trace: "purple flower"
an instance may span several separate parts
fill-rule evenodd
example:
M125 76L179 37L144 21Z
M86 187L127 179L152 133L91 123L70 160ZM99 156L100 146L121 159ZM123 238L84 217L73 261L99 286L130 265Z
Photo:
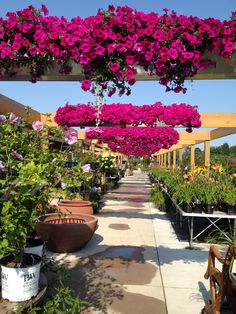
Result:
M67 144L71 145L77 142L78 141L78 137L77 132L71 129L69 129L65 135L64 140L65 140Z
M0 171L2 172L6 172L7 170L7 169L4 163L2 163L4 162L0 160Z
M44 127L44 123L40 121L35 121L34 123L33 121L32 128L38 132L42 130Z
M86 165L82 166L82 169L84 173L86 173L90 172L91 168L91 165L89 164L84 164Z
M16 116L14 113L10 113L9 118L9 120L13 122L14 123L19 124L21 122L21 118Z
M0 122L2 123L6 122L7 119L5 115L0 115Z
M22 155L17 152L16 150L12 150L12 155L15 159L23 161L22 160L24 159Z

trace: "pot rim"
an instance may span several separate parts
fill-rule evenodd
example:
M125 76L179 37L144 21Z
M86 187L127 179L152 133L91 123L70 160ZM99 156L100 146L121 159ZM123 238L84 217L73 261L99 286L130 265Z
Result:
M37 266L39 264L41 264L42 260L42 258L38 255L31 253L24 253L24 255L31 255L34 259L34 255L35 257L36 262L32 265L29 265L22 267L23 266L19 267L10 267L4 264L7 262L11 260L12 258L13 260L13 254L11 253L9 253L7 254L0 259L0 266L3 267L7 268L8 269L26 269Z
M98 218L92 215L80 213L76 214L66 214L66 216L62 218L70 218L76 217L74 218L79 218L83 219L83 217L91 218L91 220L87 221L85 221L85 225L86 223L90 223L97 222L98 220ZM48 222L43 221L42 219L45 217L50 217L55 216L59 218L61 218L59 214L55 213L49 213L51 214L46 214L42 216L41 216L35 221L38 223L47 224L48 226ZM69 223L65 225L78 225L74 223L73 223ZM57 226L64 225L66 224L54 224L54 226Z

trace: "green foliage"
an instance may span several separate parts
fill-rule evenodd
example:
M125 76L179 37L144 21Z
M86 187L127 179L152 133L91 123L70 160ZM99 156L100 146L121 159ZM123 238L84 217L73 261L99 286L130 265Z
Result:
M207 239L208 242L211 243L215 243L223 245L228 245L226 246L232 245L236 247L236 231L229 223L229 227L227 229L223 230L217 230L213 231Z
M177 200L179 204L186 203L186 204L190 204L194 202L196 198L196 194L193 185L188 182L182 182L182 183L175 186L175 191L173 195Z
M214 164L221 164L226 167L228 172L231 173L235 173L236 171L236 145L230 147L228 143L225 143L220 146L214 147L213 145L210 149L211 157L211 163ZM204 165L204 152L200 148L196 148L195 151L195 164L198 165ZM185 165L189 165L190 163L190 148L188 147L184 149L183 154L183 160L182 164Z
M229 187L231 188L227 188L222 191L221 192L222 200L229 205L234 206L236 205L236 187Z
M151 194L151 202L158 208L159 208L165 204L165 198L163 193L160 189L160 187L156 184L155 183L152 187Z
M57 192L61 192L61 184L62 180L74 181L70 184L85 182L83 183L88 184L91 176L82 172L80 159L78 163L76 168L68 170L64 165L71 155L70 150L74 151L76 144L69 146L65 146L61 145L61 150L54 150L51 144L54 139L60 139L63 144L64 131L58 128L49 129L47 126L42 125L42 129L35 130L29 124L12 114L5 116L1 115L0 126L0 220L1 227L0 242L0 257L11 251L18 263L20 263L27 237L31 234L35 227L35 220L45 212L50 210L50 202Z
M55 274L51 280L52 287L50 287L51 292L47 297L42 306L32 306L27 310L27 314L68 314L76 314L80 313L81 305L87 304L89 302L81 300L75 295L75 291L71 289L67 286L65 286L64 281L67 276L68 278L68 269L63 266L57 267L54 271ZM23 314L21 308L17 308L16 314Z

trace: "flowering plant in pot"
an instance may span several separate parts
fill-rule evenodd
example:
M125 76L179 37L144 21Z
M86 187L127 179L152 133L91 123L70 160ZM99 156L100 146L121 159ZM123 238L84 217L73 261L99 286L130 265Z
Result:
M19 273L20 267L31 266L37 261L40 269L40 259L24 254L24 248L26 247L28 238L35 229L35 220L45 211L50 209L49 201L53 197L51 192L56 191L56 187L61 170L64 166L67 155L66 150L59 153L49 149L50 145L50 140L46 128L41 121L37 121L31 126L20 118L11 113L7 115L0 115L0 210L1 213L0 218L1 227L0 242L0 253L3 258L2 263L11 266L12 272ZM33 289L27 289L28 294L8 297L12 300L19 301L37 294L37 286ZM32 278L39 279L39 269L31 276L25 275L25 281ZM15 282L13 278L9 287L8 285L8 290L11 291ZM62 134L60 130L55 131L55 137ZM3 275L2 279L4 283L8 277ZM4 293L2 297L6 297Z

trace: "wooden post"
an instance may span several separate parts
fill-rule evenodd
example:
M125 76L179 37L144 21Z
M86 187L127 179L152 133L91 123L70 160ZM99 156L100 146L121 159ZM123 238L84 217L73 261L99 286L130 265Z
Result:
M165 169L166 167L167 157L166 159L167 155L168 154L164 153L164 165Z
M210 141L205 141L204 144L204 152L205 166L209 166L210 164Z
M167 161L168 168L171 168L171 154L172 153L168 152L168 160L167 158L168 162Z
M183 150L181 147L179 150L179 165L181 165L182 164L182 160Z
M190 164L191 168L194 167L195 163L195 145L193 144L191 145L190 146Z
M173 153L173 166L172 164L173 169L176 169L176 150L174 150Z
M93 155L95 155L95 146L92 142L91 144L91 150Z

